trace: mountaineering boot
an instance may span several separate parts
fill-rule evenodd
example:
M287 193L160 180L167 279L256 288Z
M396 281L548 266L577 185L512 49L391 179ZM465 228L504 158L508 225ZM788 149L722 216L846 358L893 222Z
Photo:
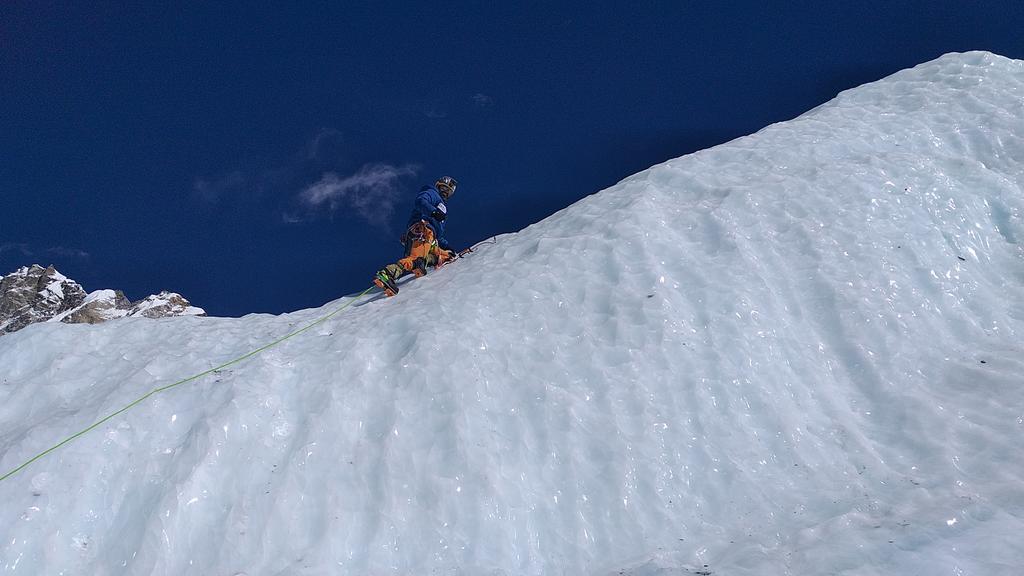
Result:
M399 292L399 289L395 280L386 269L379 270L374 279L374 284L383 290L388 297L393 296Z
M412 271L416 277L421 277L427 274L426 261L423 257L414 259L412 266Z

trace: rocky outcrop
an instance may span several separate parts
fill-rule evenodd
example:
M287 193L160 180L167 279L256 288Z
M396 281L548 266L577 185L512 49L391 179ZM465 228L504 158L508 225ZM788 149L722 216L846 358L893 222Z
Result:
M129 311L132 307L132 303L121 291L109 290L99 290L90 294L82 305L68 312L64 317L58 318L61 322L72 323L81 323L94 324L129 315Z
M53 266L45 268L32 264L0 278L0 334L14 332L30 324L47 320L78 307L86 300L87 294L80 285L57 272Z
M142 316L150 318L157 318L171 316L196 315L205 315L204 310L192 306L187 300L177 293L163 291L156 295L152 295L132 305L129 316Z
M16 331L36 322L56 322L93 324L124 317L141 316L152 318L189 315L204 316L206 311L193 306L179 294L165 291L133 303L120 290L100 290L88 293L76 282L62 275L52 265L46 268L32 264L0 278L0 335Z

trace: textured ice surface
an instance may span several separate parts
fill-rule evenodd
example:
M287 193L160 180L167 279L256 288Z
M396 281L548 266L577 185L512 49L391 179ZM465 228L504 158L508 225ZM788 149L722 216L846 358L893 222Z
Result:
M0 484L0 571L5 574L332 574L597 575L1020 574L1024 561L1024 142L1024 63L982 53L951 55L854 90L798 118L721 146L655 166L403 288L399 297L354 305L328 322L226 371L160 394ZM134 319L99 325L35 325L0 340L0 468L4 471L146 392L250 351L336 308L343 301L278 317Z

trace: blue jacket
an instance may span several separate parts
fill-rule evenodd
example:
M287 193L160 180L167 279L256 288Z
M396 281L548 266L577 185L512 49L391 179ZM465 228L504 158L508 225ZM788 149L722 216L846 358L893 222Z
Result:
M414 207L407 226L408 227L422 220L426 222L434 233L440 248L445 249L450 249L445 236L445 229L444 222L437 221L431 214L437 209L447 214L447 209L441 196L435 187L426 184L420 191L415 200Z

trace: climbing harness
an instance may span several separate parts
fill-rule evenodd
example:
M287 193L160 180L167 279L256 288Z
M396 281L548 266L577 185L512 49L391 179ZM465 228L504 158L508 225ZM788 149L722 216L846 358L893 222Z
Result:
M413 241L422 242L427 242L427 233L429 229L427 224L422 220L413 224L412 224L400 238L400 242L403 246L408 244Z

